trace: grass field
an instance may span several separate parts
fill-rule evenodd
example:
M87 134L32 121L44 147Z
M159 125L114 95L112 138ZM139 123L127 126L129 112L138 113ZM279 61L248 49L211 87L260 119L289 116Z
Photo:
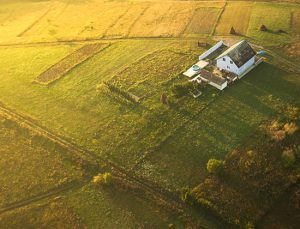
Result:
M57 187L62 186L72 181L81 179L82 174L80 170L74 166L72 164L67 158L63 158L59 149L49 146L43 147L38 137L28 131L20 129L11 121L0 115L1 121L0 130L1 158L0 160L1 176L0 180L1 188L0 207L4 207L9 204L29 198Z
M199 8L197 9L196 9L192 18L184 33L185 36L195 36L203 34L211 34L213 31L218 17L220 13L220 9L216 8Z
M76 2L58 1L42 1L10 2L6 1L2 3L3 9L0 13L0 43L39 42L70 40L69 41L90 39L113 38L144 37L206 37L211 35L228 36L231 27L234 27L238 35L246 36L264 42L274 43L284 41L294 40L298 32L298 17L299 5L293 4L231 1L227 4L222 1L202 1L168 1L164 2L150 1L112 1L108 2L91 0L87 2L80 0ZM265 24L270 30L266 34L257 30L261 24ZM288 33L275 33L279 28ZM86 13L78 15L77 11L83 11ZM274 23L277 19L281 19L279 23Z
M245 2L231 2L229 3L228 3L224 11L216 28L215 34L218 35L229 35L231 27L235 28L236 33L242 35L246 35L247 30L249 22L252 12L253 3Z
M269 42L269 44L273 43L277 44L280 42L288 43L293 38L289 35L291 31L291 20L293 5L275 5L267 3L256 3L253 8L249 24L249 27L247 32L247 36L252 37L259 40L263 42ZM259 31L259 28L261 25L265 25L269 31L265 32ZM278 33L277 30L283 30L285 33Z
M299 34L299 6L295 4L245 1L218 1L86 1L73 1L4 1L0 4L0 48L0 103L33 120L87 151L96 158L108 159L113 164L133 175L137 175L146 185L153 185L158 193L162 190L168 190L167 195L178 196L184 187L194 188L200 184L205 189L199 196L207 192L207 198L224 207L219 215L227 217L235 216L241 210L241 219L245 221L260 214L256 196L251 194L248 201L243 190L235 189L230 182L220 183L207 172L206 164L210 158L227 159L228 153L247 144L253 135L261 130L263 124L278 116L286 117L290 107L299 108L300 80L292 61L297 59L279 59L284 52L274 56L222 92L208 86L201 87L203 95L196 99L191 96L175 97L172 89L174 85L185 83L188 79L181 74L195 62L205 48L198 47L197 42L214 44L217 35L232 39L246 38L257 44L281 49L297 49L297 45L285 46L289 41L297 42ZM77 162L63 156L66 152L51 146L29 131L21 128L23 123L16 127L0 117L0 192L0 207L52 190L74 180L80 180L80 186L27 206L0 213L0 228L7 224L18 227L24 222L33 227L108 228L185 228L184 213L180 217L161 200L157 202L135 187L113 185L108 188L97 187L88 182L87 176ZM224 228L215 221L200 212L201 217L197 218L202 226L210 228ZM210 188L219 191L224 184L224 195L217 196L209 192ZM232 205L222 202L227 197L236 198ZM229 31L232 25L239 36L229 36ZM267 25L268 31L264 32L257 30L261 24ZM167 97L168 105L162 103L161 98L164 93ZM243 181L239 180L241 186L250 181L249 176ZM253 200L254 204L249 206L249 211L242 208ZM288 68L277 63L288 62ZM236 202L246 203L240 209ZM243 168L233 166L231 172ZM277 161L271 171L276 171ZM33 81L49 85L45 87ZM228 206L232 206L232 211L227 210ZM278 33L279 28L286 33ZM215 182L207 184L207 180ZM256 185L250 182L251 187Z
M94 43L96 44L91 44L85 45L79 49L65 57L57 63L38 76L35 81L36 82L44 85L48 85L59 79L78 65L81 64L89 58L90 58L94 55L102 50L107 45L99 43Z

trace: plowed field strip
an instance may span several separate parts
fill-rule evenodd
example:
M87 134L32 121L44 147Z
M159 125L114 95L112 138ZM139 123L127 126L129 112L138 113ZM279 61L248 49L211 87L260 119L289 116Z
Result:
M38 76L35 81L41 84L48 85L53 82L59 79L79 64L85 61L93 56L102 50L102 49L107 46L101 43L97 43L93 44L88 44L84 46L72 53L67 56L60 61L49 68Z

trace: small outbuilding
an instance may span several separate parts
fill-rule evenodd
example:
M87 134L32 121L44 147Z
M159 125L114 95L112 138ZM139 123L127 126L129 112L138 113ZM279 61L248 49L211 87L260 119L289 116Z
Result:
M227 80L222 77L216 75L208 71L203 69L202 71L201 69L200 76L199 74L201 80L220 90L222 90L226 88L228 84Z

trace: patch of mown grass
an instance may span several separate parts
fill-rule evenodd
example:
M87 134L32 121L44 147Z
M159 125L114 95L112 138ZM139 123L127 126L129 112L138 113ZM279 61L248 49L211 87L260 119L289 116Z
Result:
M293 9L298 8L298 6L294 5L277 4L267 3L255 3L252 12L247 33L247 36L256 39L265 44L269 45L281 43L289 43L293 38L290 33L291 33L291 19L292 15L291 14ZM265 25L268 31L260 31L260 26ZM279 32L280 29L283 32Z
M193 16L190 22L185 30L184 35L189 37L196 36L202 34L206 34L208 35L212 33L217 20L218 16L221 11L220 9L216 8L197 8L195 11Z
M235 28L236 33L240 35L246 35L247 30L249 22L252 12L253 3L249 2L229 2L226 7L224 11L216 28L215 34L218 35L229 35L231 27Z

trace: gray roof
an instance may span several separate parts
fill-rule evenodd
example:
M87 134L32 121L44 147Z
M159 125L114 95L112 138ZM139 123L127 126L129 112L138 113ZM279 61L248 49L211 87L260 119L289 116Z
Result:
M232 46L219 56L215 59L219 59L225 56L229 56L235 64L239 67L243 66L243 65L253 57L257 54L256 53L252 48L247 41L243 40L238 43Z

